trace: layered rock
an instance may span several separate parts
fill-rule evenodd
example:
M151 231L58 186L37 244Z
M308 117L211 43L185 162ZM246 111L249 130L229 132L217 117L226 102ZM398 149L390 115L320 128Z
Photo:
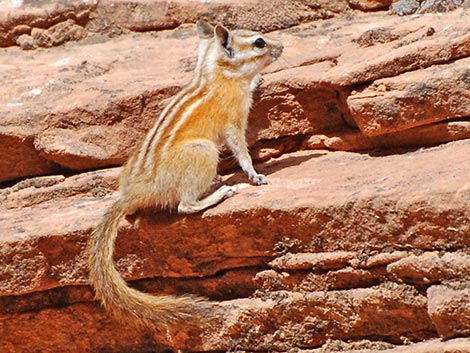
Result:
M379 14L359 14L351 18L338 18L322 22L313 22L271 34L286 43L285 55L268 70L254 105L249 130L249 142L262 159L270 157L269 149L274 155L303 147L348 150L365 150L374 148L430 145L468 137L468 94L466 65L470 54L468 28L469 14L465 9L443 15L406 19ZM0 135L5 142L0 149L0 181L8 181L27 176L51 174L61 168L83 170L119 164L124 161L133 147L151 125L168 98L189 81L195 61L196 39L193 26L184 26L176 30L160 32L157 37L151 34L125 35L101 42L90 39L89 44L39 52L32 56L27 52L16 49L6 50L3 61L5 81L17 83L2 88L1 97L5 103L0 112L4 117L0 127ZM409 117L414 103L420 108ZM445 86L439 96L434 90ZM27 163L21 156L28 154ZM443 120L442 125L431 125Z
M469 8L437 15L398 17L383 11L391 1L246 1L235 5L224 2L206 4L189 1L100 1L92 2L42 2L36 6L9 7L0 17L0 45L47 49L26 52L19 47L3 48L0 63L5 83L0 89L0 181L4 183L0 191L0 351L138 352L180 349L192 352L246 351L345 352L470 352L469 310L470 250L469 185L470 89L467 70L470 55ZM115 198L120 166L167 102L190 78L195 64L197 39L192 22L201 16L228 26L277 31L269 34L286 44L282 58L265 72L264 82L256 92L248 134L254 160L267 162L256 167L270 178L269 186L249 187L214 208L190 217L144 209L123 221L115 253L116 266L133 287L152 293L195 294L219 301L220 305L202 317L154 332L117 321L95 301L87 279L85 246L90 233ZM246 177L238 172L221 177L223 183L247 182ZM235 163L225 152L220 171L234 170Z
M446 65L435 66L415 72L406 73L395 77L378 80L359 93L352 94L348 99L348 105L355 120L365 135L373 136L396 132L445 120L465 118L470 115L470 58L465 58Z
M76 334L95 337L94 344L105 344L113 335L117 351L156 344L198 351L227 350L234 345L243 350L284 350L290 347L316 347L326 344L328 340L357 340L374 338L395 344L435 337L466 337L464 312L447 302L464 303L468 300L465 287L441 287L442 282L466 283L469 265L468 238L470 223L466 209L470 195L468 191L468 154L469 142L465 141L429 150L394 156L372 157L348 153L310 152L291 154L260 167L271 179L270 186L245 188L239 195L200 215L181 217L148 210L130 218L122 230L117 244L116 263L127 280L145 279L134 283L138 288L151 292L183 293L190 292L224 300L222 307L206 319L211 328L194 335L195 329L179 326L169 334L148 336L148 332L130 331L116 322L93 301L87 284L84 249L88 234L99 220L101 212L114 200L115 196L95 197L108 194L113 188L117 170L91 172L85 177L53 180L48 185L41 180L10 192L23 202L24 207L5 209L1 226L3 237L2 260L9 264L2 272L2 325L10 329L19 321L24 330L35 330L39 324L55 344L62 344L62 333L54 331L58 319ZM42 185L45 191L63 196L46 200L35 186ZM106 335L95 332L97 322L105 327ZM82 349L84 342L69 346L70 351ZM28 349L37 342L33 340L17 347ZM225 182L236 182L244 177L236 174ZM7 339L11 348L17 339L13 333ZM129 332L142 339L128 342ZM445 288L454 292L453 296L439 294ZM105 189L103 180L112 181ZM448 317L463 317L456 321ZM128 332L120 336L122 328Z
M202 18L229 26L249 29L266 32L294 26L302 22L333 17L335 13L349 9L347 1L317 4L307 1L276 0L268 2L257 0L248 0L240 1L235 4L229 1L205 2L200 3L187 0L170 1L166 0L140 1L98 0L79 2L66 0L58 3L47 1L37 4L22 5L22 1L6 5L0 17L0 48L17 44L23 49L57 46L65 42L79 40L86 36L91 37L102 35L114 36L126 33L173 29L185 23L193 23L198 19Z

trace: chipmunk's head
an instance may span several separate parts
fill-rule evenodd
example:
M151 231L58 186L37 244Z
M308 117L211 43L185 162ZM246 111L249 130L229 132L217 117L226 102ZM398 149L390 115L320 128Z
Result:
M214 27L203 21L198 21L197 26L198 34L202 42L208 39L212 39L207 59L212 61L212 64L219 67L228 75L232 77L237 76L245 76L251 78L257 75L267 66L277 59L282 54L283 46L280 42L268 38L262 34L256 32L245 30L239 30L229 31L225 27L218 25Z

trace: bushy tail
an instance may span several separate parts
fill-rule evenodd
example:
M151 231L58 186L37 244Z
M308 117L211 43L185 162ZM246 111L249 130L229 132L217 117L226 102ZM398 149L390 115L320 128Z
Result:
M209 303L200 298L189 296L183 296L179 297L170 295L156 296L141 292L129 287L115 268L113 260L114 246L118 231L119 222L127 213L129 209L122 200L118 200L106 213L101 222L93 233L88 244L89 266L89 275L90 281L96 292L96 297L100 299L105 307L119 317L129 317L137 324L152 327L188 319L198 312L205 310L209 307Z

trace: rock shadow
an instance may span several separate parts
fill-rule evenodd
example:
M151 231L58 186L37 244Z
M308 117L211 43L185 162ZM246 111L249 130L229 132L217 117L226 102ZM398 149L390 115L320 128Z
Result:
M269 177L269 175L289 167L297 166L311 159L316 158L322 157L328 153L327 151L319 151L317 152L305 151L305 154L299 155L291 155L287 157L283 156L275 159L272 159L266 162L262 163L255 164L254 166L257 172L265 175ZM234 185L240 183L251 183L247 176L241 169L237 169L232 176L222 182L215 183L219 186L222 184L230 185Z

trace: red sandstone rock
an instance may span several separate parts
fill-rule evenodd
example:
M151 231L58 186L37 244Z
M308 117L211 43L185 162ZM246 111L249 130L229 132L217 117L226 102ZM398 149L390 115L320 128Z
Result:
M352 252L336 251L331 253L309 254L302 253L281 255L272 261L269 265L275 270L268 270L257 273L254 280L259 291L274 290L313 291L321 291L347 289L369 287L386 281L391 278L386 269L386 265L400 263L401 259L405 258L410 254L404 251L384 252L373 255L368 255L360 252L356 253Z
M0 126L0 137L12 142L0 145L0 182L27 176L53 173L59 167L80 170L120 164L155 119L167 99L189 80L195 59L196 40L193 27L183 27L175 31L162 32L155 36L146 34L122 36L99 43L69 45L65 50L61 48L31 54L12 49L4 53L1 64L6 82L15 82L14 86L5 85L0 91L2 122ZM259 149L265 143L281 138L296 139L314 134L319 135L339 131L332 136L348 141L332 148L361 150L376 146L419 145L412 140L413 132L407 136L392 135L383 140L371 141L360 135L354 138L344 137L345 125L356 125L347 104L351 86L470 55L467 24L469 14L468 10L459 10L436 17L421 17L406 19L380 14L356 15L351 19L339 18L329 21L309 23L272 34L285 42L286 46L282 59L271 67L254 105L249 130L249 141ZM444 126L422 131L424 143L431 144L467 137L466 125L455 127L458 132L446 132ZM30 160L25 169L16 167L23 165L21 159L27 149ZM371 21L383 36L378 37L371 34ZM451 97L459 95L459 90L449 90ZM311 142L304 145L313 148L319 144ZM427 29L432 27L434 35L428 35ZM262 158L270 158L269 151ZM161 52L161 47L170 48Z
M395 77L378 80L359 93L353 93L348 99L348 105L351 110L353 117L365 135L379 135L408 129L414 127L453 118L470 117L470 57L445 65L438 65L422 70L406 73Z
M307 5L314 9L319 8L321 8L330 11L334 13L339 13L346 12L351 9L350 8L349 2L346 0L304 0L303 2Z
M112 190L117 189L117 181L120 168L115 168L96 172L83 173L73 176L67 177L60 175L40 177L29 179L16 183L13 187L0 190L0 198L2 209L8 209L23 208L51 201L87 194L97 197L102 197L108 194Z
M381 283L387 279L383 269L370 269L372 270L357 269L350 267L347 267L332 271L309 271L280 271L268 270L257 273L254 279L257 289L262 292L275 290L279 291L281 290L307 292L318 291L341 290L346 290L356 288L368 288Z
M342 258L341 251L365 254L318 269L327 273L302 274L289 265L291 281L282 279L285 269L279 268L280 282L276 285L272 277L257 278L259 299L226 301L222 309L225 319L217 318L220 311L207 318L212 329L190 335L180 326L168 336L155 334L152 339L162 345L205 351L227 349L236 341L242 349L256 349L322 346L328 337L342 340L366 338L371 334L396 342L406 338L419 339L435 336L433 322L427 316L427 300L403 286L357 290L357 286L373 286L394 280L382 269L405 263L407 252L388 252L384 249L451 249L468 247L469 220L466 210L468 199L468 143L464 141L436 148L396 156L372 157L348 153L306 152L289 155L258 169L267 173L272 183L267 186L246 188L238 195L201 215L181 217L148 210L128 219L117 242L116 263L126 279L158 277L158 281L135 282L141 288L152 292L193 293L220 298L232 291L244 296L254 290L250 280L257 276L255 270L281 252L332 252L330 258ZM89 289L81 286L74 295L66 289L73 285L84 285L86 281L83 252L87 236L113 198L96 199L96 188L109 180L107 188L99 190L98 195L105 195L115 187L116 170L106 175L99 171L80 177L43 179L14 187L7 193L8 209L4 209L0 227L2 236L1 261L9 263L0 274L3 311L0 316L0 324L14 332L15 323L21 323L23 330L36 330L37 324L52 338L48 342L63 344L62 330L52 331L58 316L74 334L97 336L93 347L101 346L113 336L114 348L148 347L145 334L134 333L139 339L129 341L119 334L120 327L92 303ZM232 273L231 281L222 288L208 279L221 273ZM103 322L107 334L95 332L96 322ZM57 199L42 199L48 191L57 193ZM70 352L92 346L85 342L83 346L71 346ZM244 176L233 176L228 181L244 180ZM300 295L288 291L307 291L313 293ZM8 344L17 340L14 334L8 336ZM12 209L14 200L25 207ZM246 272L232 272L239 268L254 269ZM26 349L29 343L22 343L18 351ZM86 324L78 318L88 317ZM458 260L453 271L458 272ZM374 252L368 257L365 250ZM59 305L65 309L51 309ZM85 300L86 304L73 304Z
M222 328L217 335L217 340L211 340L212 333L208 333L209 338L203 346L204 350L227 350L227 344L233 340L234 333L239 338L235 341L240 350L260 351L270 349L281 351L294 347L318 346L325 343L327 336L331 339L344 339L348 337L361 338L368 337L372 331L387 339L398 342L406 337L410 339L423 338L432 330L425 310L426 302L425 298L406 286L386 286L346 291L314 292L309 293L275 292L261 299L239 300L223 304L226 309L233 305L224 320ZM400 333L398 327L406 328Z
M0 327L2 334L0 341L0 348L4 353L29 352L96 352L104 349L112 352L147 351L151 349L160 350L166 348L157 344L149 332L136 329L124 323L117 323L108 317L103 317L102 309L98 307L92 307L88 304L77 303L66 307L46 308L35 313L27 312L8 316L2 315L0 319ZM19 322L28 323L25 325L18 325Z
M46 47L57 46L62 44L68 41L77 41L84 38L86 35L84 29L80 26L76 24L74 20L68 18L68 20L57 24L51 27L46 30L42 29L32 28L31 35L33 39L34 45L41 47Z
M450 280L470 278L470 255L462 252L458 252L446 253L442 255L436 252L427 252L421 255L406 257L387 266L387 271L396 278L408 283L423 284L432 284L442 282L446 280Z
M349 0L348 2L351 7L355 9L358 9L363 11L380 10L388 9L392 2L392 0Z
M431 286L428 290L427 294L429 299L428 311L433 323L441 336L445 338L464 336L470 336L470 288L468 282L459 282L452 284Z
M132 243L117 242L126 248L118 249L121 256L136 253L145 258L166 258L171 255L171 263L136 264L135 273L147 272L153 276L184 276L205 275L243 264L246 256L258 264L284 247L293 251L304 241L303 249L318 252L338 250L357 251L365 243L372 248L400 247L403 241L422 250L433 248L448 249L466 247L468 240L466 235L469 225L464 206L468 197L467 173L468 143L462 142L415 154L374 158L341 153L319 155L315 152L293 155L268 164L264 169L271 181L271 185L244 191L238 196L205 213L203 218L160 215L152 222L152 217L145 217L123 229L123 234L138 232L133 238L158 245L166 239L187 239L184 246L195 246L202 252L215 251L209 263L204 261L204 255L194 255L195 264L188 267L185 259L180 265L176 260L184 249L183 244L176 243L166 249L164 254L156 256L150 246L134 245L138 248L128 248ZM3 204L12 206L13 202L30 207L5 210L0 225L4 243L10 245L2 250L4 258L17 258L3 277L2 292L23 292L8 278L22 272L15 270L29 261L63 269L52 273L45 267L38 283L30 282L27 291L51 288L66 277L67 259L81 258L86 234L98 220L103 209L109 206L112 198L96 199L96 195L106 195L115 185L116 172L112 171L105 177L102 171L49 186L43 191L18 187L6 192ZM57 248L64 248L62 237L75 243L70 254L63 258L64 254L36 247L42 244L58 242ZM243 212L251 208L252 220L246 224L246 233L239 234L240 219L246 219ZM221 247L217 244L243 237L246 243ZM425 211L425 219L417 218L414 227L408 222L409 212L420 215ZM69 280L82 283L84 274L78 271L83 265L80 260L77 265L77 277ZM208 243L206 230L210 221L214 238ZM57 195L57 199L41 199L48 191ZM256 229L264 235L254 239L250 230ZM195 222L195 226L184 231L184 222ZM318 244L310 243L309 234L315 234ZM297 240L292 244L285 238L290 233ZM365 213L361 209L364 205L375 206ZM130 265L135 260L123 258L124 264ZM227 214L228 219L221 218L213 213ZM159 230L161 222L168 225L164 231ZM271 209L274 215L265 214L263 209ZM305 207L314 209L310 213L301 211ZM432 155L435 161L431 165L427 159ZM198 233L203 237L205 243L199 243ZM401 195L407 195L409 201L401 200ZM80 197L71 197L80 189ZM35 244L29 253L27 244ZM348 238L342 239L348 228ZM24 272L22 276L37 276Z
M287 86L298 88L311 87L317 85L340 87L372 82L381 78L395 76L410 71L448 62L450 58L458 59L468 57L470 53L468 27L468 10L462 9L450 13L409 18L405 21L402 17L386 16L382 13L357 15L348 20L336 19L299 25L287 31L280 31L280 39L287 43L293 43L294 39L301 37L303 46L286 49L282 56L294 69L280 72L286 79ZM306 52L305 47L316 49Z
M298 270L310 270L316 268L324 270L330 270L342 268L357 255L353 252L345 252L337 251L333 253L307 253L287 254L277 258L269 264L273 269Z
M470 339L461 338L446 341L436 340L430 340L420 343L401 346L396 346L378 341L378 343L365 340L357 342L347 342L331 340L325 344L322 348L310 350L295 350L295 352L302 353L329 353L333 352L356 353L440 353L466 353L470 352Z
M53 45L87 35L87 40L27 53L16 48L2 49L0 64L5 84L0 89L0 182L38 175L0 188L0 352L162 351L170 348L190 351L269 350L321 353L338 351L371 353L470 352L469 338L439 342L436 337L469 337L468 251L469 247L469 140L395 155L385 155L383 148L422 147L470 137L465 65L469 57L468 9L437 15L402 18L381 13L361 15L355 12L326 21L296 24L362 6L380 6L381 1L245 1L240 4L152 1L102 1L96 2L48 4L0 14L0 45ZM231 26L267 30L291 27L272 34L286 43L284 55L267 72L255 98L248 137L257 161L283 156L256 168L268 175L271 185L245 188L240 194L201 214L186 217L144 209L123 222L115 256L117 269L135 288L152 293L197 294L221 301L221 305L194 322L187 322L155 332L133 328L115 320L96 303L87 282L84 248L88 237L104 210L114 201L119 168L73 173L122 163L170 97L188 80L195 63L196 40L193 25L156 33L131 32L175 27L202 16ZM394 97L405 91L408 98L392 125L379 124L371 95L392 110ZM304 147L375 152L370 154L318 151L290 153ZM246 177L239 173L224 177L227 183L246 182ZM221 171L233 168L229 160L221 164ZM427 91L428 85L441 85L443 89Z
M385 252L369 256L364 253L361 260L361 256L357 256L357 258L350 261L352 265L356 268L366 269L370 269L375 267L387 265L391 263L395 263L395 262L407 257L409 253L405 251L395 251L386 253Z
M59 3L47 0L36 6L29 4L2 4L3 8L0 17L0 48L17 44L24 49L32 49L36 46L55 46L67 41L81 39L85 33L90 36L103 35L114 36L132 31L140 32L175 28L184 23L195 23L198 19L203 18L234 28L245 28L264 32L290 27L306 21L329 18L333 16L331 9L340 12L350 8L346 3L341 8L327 4L320 6L309 5L307 1L273 0L275 1L246 0L235 3L230 1L204 2L197 2L189 0L179 0L175 1L161 0L134 1L130 0L99 0L80 2L66 0ZM51 39L48 33L38 40L33 42L33 47L24 47L24 35L34 35L33 32L57 32L57 26L62 27L70 20L79 21L81 34L57 33Z
M23 4L23 1L13 2L2 2L2 10L0 14L0 47L4 47L19 44L17 40L22 35L30 35L33 28L44 29L72 20L76 21L80 24L86 23L91 12L96 5L96 1L82 1L64 0L59 2L51 1L43 1L39 4Z
M12 127L7 127L0 137L1 145L0 178L0 182L17 179L21 176L33 176L53 173L61 169L58 165L38 154L34 146L32 136L25 133L24 129L19 129ZM0 121L0 131L4 127Z
M457 140L470 138L470 121L451 121L421 126L393 133L374 136L369 136L362 134L359 130L347 129L321 134L312 134L305 143L305 146L310 149L324 149L346 151L366 151L388 149L411 148L416 147L433 146L438 144Z

